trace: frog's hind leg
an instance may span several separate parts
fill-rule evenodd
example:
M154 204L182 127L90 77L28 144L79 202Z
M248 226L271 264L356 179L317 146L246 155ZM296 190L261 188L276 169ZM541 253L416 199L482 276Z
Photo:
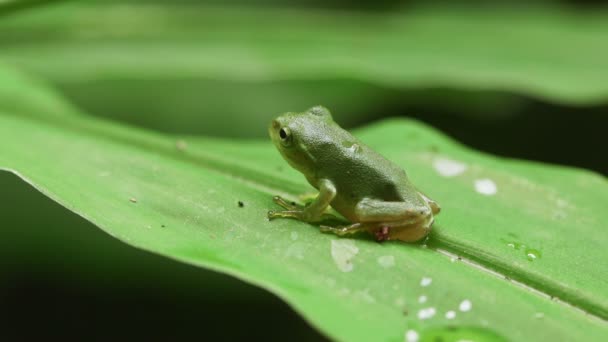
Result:
M429 206L431 208L433 215L437 215L441 210L440 205L439 207L438 203L431 199L421 192L418 192L419 194Z
M407 221L410 223L421 221L432 215L432 208L425 203L423 204L413 204L406 202L395 202L370 199L363 199L355 206L355 213L358 222L364 222L369 223Z
M346 226L339 226L335 227L322 225L320 227L320 231L326 233L331 233L335 234L339 236L344 236L354 234L358 232L364 231L368 230L366 226L360 223L356 223Z
M377 242L381 242L386 241L390 239L390 231L391 227L389 225L379 224L371 224L356 223L346 226L342 226L334 227L322 225L320 227L321 232L327 233L331 233L335 234L339 236L344 236L354 234L360 232L368 232L372 234Z

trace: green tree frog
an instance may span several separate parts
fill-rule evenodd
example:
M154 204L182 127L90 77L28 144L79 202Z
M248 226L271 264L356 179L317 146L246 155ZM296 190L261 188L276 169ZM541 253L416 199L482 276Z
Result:
M274 196L274 202L286 209L281 211L268 211L268 218L291 218L310 223L319 223L331 217L326 211L330 206L352 223L345 226L321 226L321 231L334 233L340 236L365 231L371 233L377 241L398 240L409 242L420 240L428 234L434 221L434 215L439 214L440 208L438 204L417 190L407 177L405 171L361 142L334 122L330 112L322 106L317 106L301 113L289 112L279 116L272 121L269 127L269 133L272 141L283 157L291 166L301 172L312 186L318 189L319 193L315 200L307 206L299 206L278 196Z

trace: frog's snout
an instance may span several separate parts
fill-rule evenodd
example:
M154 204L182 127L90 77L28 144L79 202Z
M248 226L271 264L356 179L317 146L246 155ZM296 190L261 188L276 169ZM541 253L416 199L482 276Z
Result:
M270 127L272 129L278 129L280 126L279 122L275 119L273 120L272 121Z
M274 138L275 133L275 131L276 133L280 126L280 123L275 119L276 120L272 120L268 128L268 131L271 138Z

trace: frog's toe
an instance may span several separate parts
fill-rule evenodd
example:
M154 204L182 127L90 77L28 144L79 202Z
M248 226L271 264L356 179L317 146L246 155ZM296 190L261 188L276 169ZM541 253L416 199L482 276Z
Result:
M320 232L325 233L332 233L332 229L334 229L333 227L329 226L321 225L320 227L319 225L320 231Z
M390 236L390 227L386 226L382 226L382 227L374 232L374 236L377 242L383 242L389 240Z
M324 233L331 233L335 234L339 236L343 236L353 234L358 232L364 229L362 225L359 223L355 223L347 226L339 226L335 227L323 225L320 226L320 231Z
M274 196L273 199L274 202L284 208L288 210L294 210L298 207L296 203L292 201L291 202L286 200L279 196Z
M433 215L438 215L441 210L441 208L437 202L431 199L422 193L420 191L419 193L422 197L426 203L427 203L431 210Z

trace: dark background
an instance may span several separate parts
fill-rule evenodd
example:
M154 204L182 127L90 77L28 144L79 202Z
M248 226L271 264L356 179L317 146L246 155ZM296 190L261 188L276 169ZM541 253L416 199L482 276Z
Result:
M318 340L323 338L275 296L227 276L199 269L139 250L118 242L84 220L43 196L13 175L0 172L0 314L0 339L20 337L72 338L82 340L107 340L117 338L181 340L188 338L222 340ZM450 89L389 90L370 85L360 85L363 89L384 94L385 101L373 108L353 112L345 126L351 128L389 116L407 116L426 122L466 145L496 155L585 168L604 174L608 172L606 152L607 105L602 103L578 106L559 104L521 94L490 91L475 92ZM176 116L171 126L133 114L133 108L117 98L116 84L90 84L82 89L59 83L53 84L67 97L90 114L175 134L208 134L232 138L260 138L266 132L243 132L226 128L209 132ZM282 2L281 6L322 7L337 10L348 8L364 11L389 11L403 4L398 1L384 0L375 2L338 0L328 1L309 0ZM158 94L157 83L120 82L121 91L136 103ZM25 1L5 10L4 15L30 10L30 6L53 6L43 1ZM258 84L216 85L254 94ZM557 3L585 7L604 6L602 1L563 1ZM320 89L331 89L343 86L341 80L327 82ZM270 94L285 83L260 85ZM259 1L258 6L277 6L277 0ZM314 94L317 85L298 84ZM470 2L480 6L492 6L491 1ZM302 110L306 108L287 108L284 110ZM190 90L200 85L192 84Z

